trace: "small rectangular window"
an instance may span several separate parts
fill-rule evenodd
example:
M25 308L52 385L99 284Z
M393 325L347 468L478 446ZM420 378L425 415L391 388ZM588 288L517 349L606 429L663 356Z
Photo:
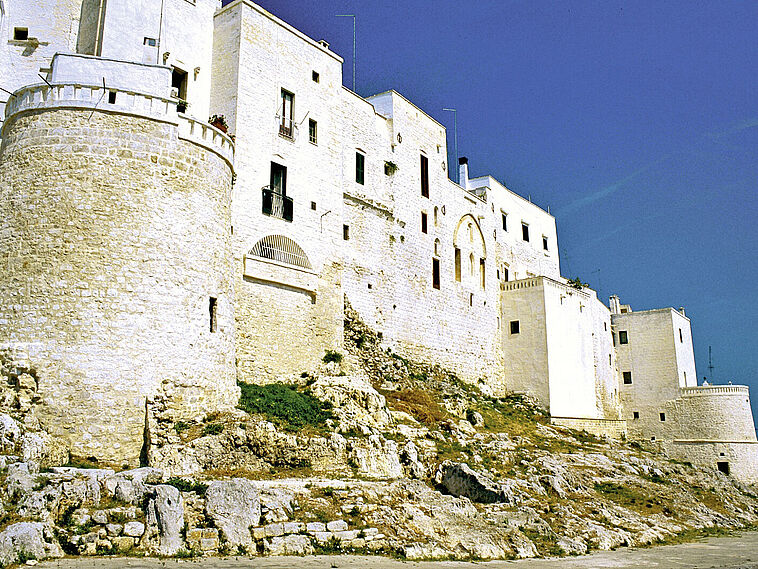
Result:
M214 334L217 330L217 298L213 297L209 297L209 306L210 328L210 332Z
M317 83L321 82L320 81L320 74L314 70L313 72L312 70L312 80Z
M433 288L440 289L440 263L439 259L434 258L433 261Z
M659 413L661 423L666 421L666 414L664 412L660 412L662 413Z
M422 197L429 198L429 181L428 158L422 154L420 157L420 164L421 186L421 193Z
M345 224L343 226L343 240L349 240L349 225Z
M623 383L627 385L632 384L632 376L631 371L624 371L622 375L623 375Z
M502 221L502 229L505 231L507 231L507 214L503 213L501 213Z
M28 32L28 28L15 27L14 30L14 40L20 41L24 41L28 40L29 36Z
M482 289L485 289L486 283L486 275L485 271L486 271L485 259L480 259L480 285Z
M110 90L108 96L108 100L109 104L115 104L116 102L117 92L112 90Z
M638 420L640 416L639 411L633 411L633 419Z
M546 252L548 249L548 238L544 236L543 237L543 248Z
M683 329L679 328L679 335L680 343L683 343L683 335L682 330Z
M356 167L355 178L357 183L363 185L365 181L365 155L359 152L356 152Z
M628 344L628 336L627 331L619 331L619 343L622 344Z
M428 231L428 218L427 213L423 212L421 212L421 232L426 234Z
M157 39L148 37L144 37L144 41L143 44L148 46L151 47L156 47L157 45Z
M723 473L727 475L729 475L730 471L729 464L728 462L717 461L717 467L718 471Z
M457 282L461 282L461 271L462 273L461 264L461 251L459 248L455 248L454 252L455 272L455 279Z
M523 240L527 242L530 240L529 237L529 227L526 223L522 223L522 236Z
M317 125L317 121L313 120L314 119L309 119L309 142L312 144L317 145L318 141Z
M294 94L282 89L281 92L281 103L280 110L281 112L279 126L279 134L290 139L293 138L294 132Z
M311 201L311 210L315 211L317 209L317 205L315 201Z
M503 281L507 281L506 282L509 280L509 268L507 267L503 267L502 271Z
M510 324L510 332L513 336L520 333L520 321L511 321Z

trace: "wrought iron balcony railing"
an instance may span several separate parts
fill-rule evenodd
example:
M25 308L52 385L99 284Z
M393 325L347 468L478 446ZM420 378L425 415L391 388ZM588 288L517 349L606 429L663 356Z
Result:
M289 222L293 221L294 204L293 199L274 190L269 186L262 187L262 213L266 215L282 219Z

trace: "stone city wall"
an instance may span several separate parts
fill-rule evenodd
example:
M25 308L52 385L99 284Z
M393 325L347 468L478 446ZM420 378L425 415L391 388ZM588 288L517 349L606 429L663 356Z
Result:
M45 429L67 443L73 454L119 463L137 463L143 439L146 401L163 391L168 397L169 412L178 420L236 403L230 216L231 166L222 156L205 147L179 140L177 122L156 120L83 108L53 108L18 113L4 124L0 168L0 345L26 354L37 375L40 401L36 411ZM216 329L211 332L211 297L216 299Z

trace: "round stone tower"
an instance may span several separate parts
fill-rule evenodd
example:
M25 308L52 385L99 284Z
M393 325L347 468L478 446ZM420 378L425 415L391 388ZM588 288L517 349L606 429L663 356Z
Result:
M27 87L16 92L8 101L0 151L0 357L24 361L26 370L37 382L32 406L44 429L68 446L72 454L118 464L139 462L146 422L146 405L158 396L174 419L178 420L236 404L230 204L233 145L228 137L211 126L178 115L171 99L124 90L65 83Z

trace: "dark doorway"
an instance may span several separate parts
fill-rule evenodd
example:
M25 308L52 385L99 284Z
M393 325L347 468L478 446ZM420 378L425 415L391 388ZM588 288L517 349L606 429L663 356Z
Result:
M730 471L729 463L720 461L718 462L717 463L717 467L719 471L727 475L729 475Z

